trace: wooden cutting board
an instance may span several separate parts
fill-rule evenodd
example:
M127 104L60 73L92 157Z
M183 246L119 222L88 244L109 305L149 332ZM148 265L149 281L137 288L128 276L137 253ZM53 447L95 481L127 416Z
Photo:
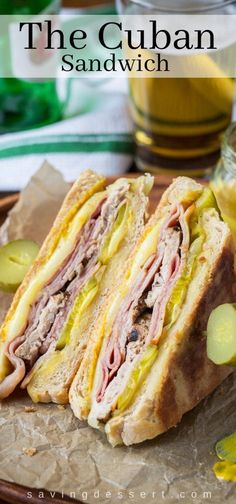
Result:
M78 503L83 504L81 501L67 498L63 498L57 493L54 498L50 497L50 493L43 490L44 494L44 499L39 497L40 489L30 489L23 486L1 480L0 481L0 503L21 504L29 501L32 504L53 504L64 504L73 502L74 504ZM153 187L150 198L150 212L154 211L159 200L162 194L172 180L171 176L160 175L155 177L154 187ZM1 199L0 200L0 223L4 222L8 212L18 200L19 196L18 194L14 194ZM32 493L32 497L29 499L25 498L29 489ZM108 184L114 181L116 177L108 177ZM139 174L129 174L128 177L137 177Z

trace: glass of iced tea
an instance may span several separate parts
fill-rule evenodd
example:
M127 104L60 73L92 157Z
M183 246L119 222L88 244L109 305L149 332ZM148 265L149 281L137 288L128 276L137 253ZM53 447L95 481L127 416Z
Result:
M235 89L234 79L226 76L220 77L170 77L153 77L139 78L133 77L129 79L130 98L131 110L135 125L136 161L137 167L142 171L150 171L156 173L185 174L189 175L202 176L211 172L220 156L220 147L223 134L231 121ZM222 0L116 0L120 14L133 14L137 15L150 14L236 14L236 1ZM207 65L207 57L201 61Z

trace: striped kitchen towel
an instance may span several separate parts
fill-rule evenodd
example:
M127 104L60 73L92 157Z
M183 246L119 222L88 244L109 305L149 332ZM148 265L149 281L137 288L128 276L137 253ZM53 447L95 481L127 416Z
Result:
M0 191L18 190L23 188L33 174L40 166L45 159L61 171L67 181L72 181L85 169L89 168L105 175L119 175L127 171L132 163L133 149L133 126L129 112L127 90L124 79L110 80L106 79L101 82L92 81L88 83L86 79L75 79L70 81L70 98L63 120L54 124L32 130L10 134L0 135Z

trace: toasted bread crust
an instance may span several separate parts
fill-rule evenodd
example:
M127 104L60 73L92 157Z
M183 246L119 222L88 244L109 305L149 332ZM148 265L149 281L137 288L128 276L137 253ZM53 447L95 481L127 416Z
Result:
M129 229L119 249L106 266L106 269L100 283L99 292L81 318L79 328L72 330L71 337L71 344L67 345L66 349L59 352L62 356L65 351L68 353L52 368L45 381L45 374L40 368L41 364L36 368L27 388L28 393L34 401L47 402L51 401L55 402L64 403L68 402L69 398L69 389L77 371L79 369L87 347L91 358L91 333L96 331L97 321L107 304L107 299L110 297L111 291L115 289L123 277L127 259L139 236L143 229L147 211L148 199L146 195L140 190L141 186L131 193L130 206L132 218ZM45 353L45 363L50 366L50 355ZM73 347L72 340L76 342Z
M205 330L210 313L215 307L224 302L231 302L235 299L233 292L235 285L234 259L233 257L231 235L227 235L222 252L218 257L213 266L207 289L203 287L196 296L194 308L192 312L181 329L181 333L176 334L176 344L170 351L164 372L153 395L146 398L138 412L134 410L126 415L111 419L106 425L106 430L109 441L114 445L123 443L128 445L150 439L166 431L179 423L184 413L195 407L200 401L214 390L234 369L226 366L217 366L207 358Z
M19 302L28 285L47 258L49 250L56 246L62 232L64 225L64 219L71 211L71 219L78 210L90 196L102 189L105 183L105 178L96 174L90 170L83 172L76 182L73 185L71 189L65 198L60 210L49 233L44 241L38 254L20 286L16 292L3 324L0 330L0 342L4 342L6 338L7 334L8 323L12 318Z
M204 397L211 393L234 369L228 366L217 366L208 359L206 351L206 337L204 333L210 313L217 306L223 302L233 302L232 286L233 268L233 257L230 249L228 247L224 249L221 257L216 262L211 282L206 291L202 293L200 301L193 314L192 326L182 329L186 332L186 336L182 341L177 351L171 357L169 364L170 373L163 382L161 392L161 398L154 407L155 415L157 415L162 422L164 431L175 425L180 421L184 413L194 407ZM187 393L187 397L181 396L181 390L177 392L179 371L181 373Z
M145 227L144 231L141 235L128 259L126 266L126 271L129 271L132 265L133 261L145 238L155 225L167 216L171 206L174 201L189 192L192 193L200 194L203 188L202 185L187 177L177 177L163 194L159 203L154 213L150 218ZM85 354L78 372L70 389L70 403L75 415L82 420L87 419L91 405L91 400L85 399L83 395L89 379L89 367L91 359L91 352L93 353L94 357L98 351L97 344L97 326L94 332L91 336L90 345L85 353ZM101 324L106 310L106 308L98 321L98 325Z

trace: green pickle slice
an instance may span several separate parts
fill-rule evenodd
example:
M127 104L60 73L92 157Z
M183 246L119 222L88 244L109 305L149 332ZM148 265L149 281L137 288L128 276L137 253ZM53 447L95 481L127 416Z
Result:
M205 187L201 195L196 201L196 209L197 207L198 211L201 211L207 208L216 208L217 210L217 205L215 197L212 191L209 187Z
M30 266L34 260L37 255L39 250L39 246L35 242L31 240L25 240L21 239L19 240L12 241L0 248L0 289L6 292L15 292L21 283Z
M215 448L216 453L218 457L222 460L225 460L236 463L236 430L235 432L224 438L216 443Z
M232 304L223 304L213 310L209 318L207 328L207 354L210 360L217 364L221 365L225 364L232 365L236 365L236 305Z

